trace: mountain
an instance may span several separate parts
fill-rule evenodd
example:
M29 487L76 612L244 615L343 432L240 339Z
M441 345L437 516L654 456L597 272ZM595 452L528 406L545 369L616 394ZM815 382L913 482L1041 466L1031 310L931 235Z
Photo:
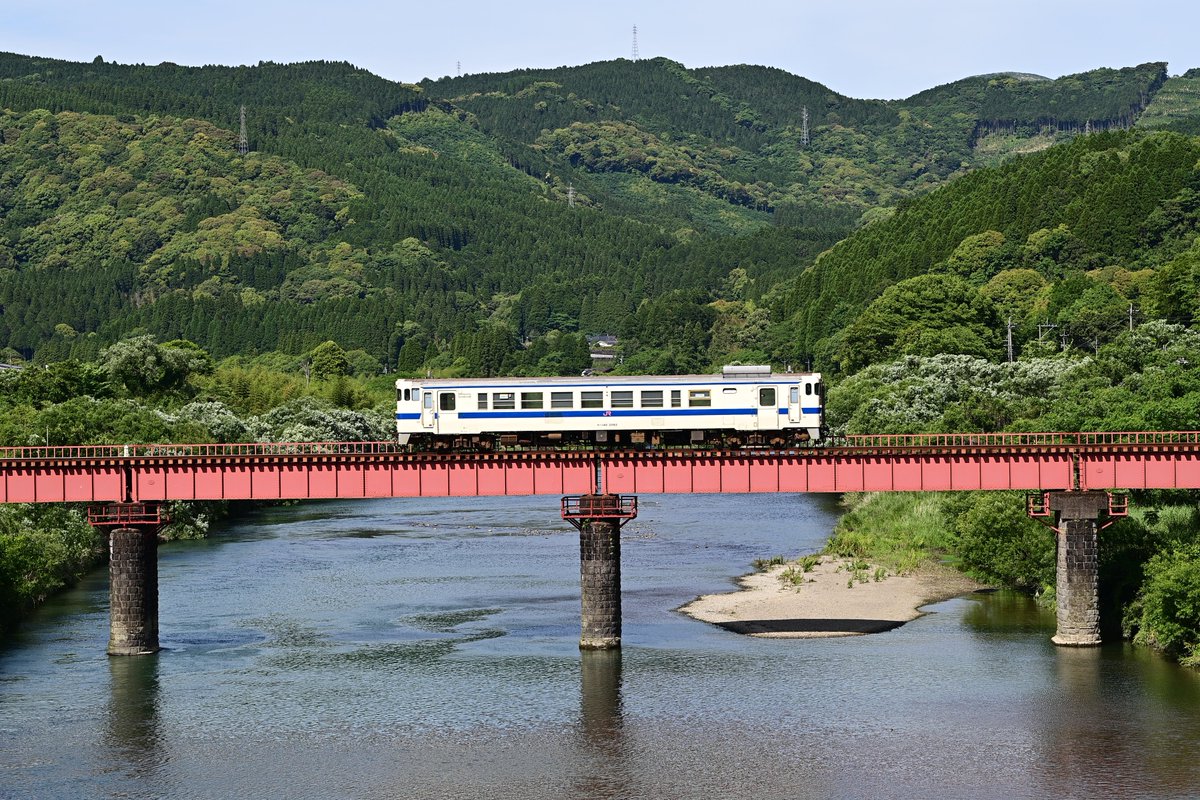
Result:
M561 333L621 331L631 346L675 352L656 368L704 368L718 353L802 360L831 329L825 321L805 326L805 335L764 337L764 295L773 314L798 315L797 295L810 291L803 269L861 225L863 237L897 208L1013 153L1154 117L1171 129L1192 124L1187 85L1172 91L1163 64L1091 72L1047 82L1013 74L971 77L900 101L855 100L778 69L742 65L693 71L663 58L454 78L414 85L393 84L343 62L196 68L68 62L0 53L0 343L24 357L86 356L135 329L195 341L219 356L272 351L303 352L330 337L395 365L407 345L408 365L465 358L468 371L481 336L500 343L491 368L548 369L530 352L546 351ZM861 308L892 279L878 276L842 299ZM239 110L244 106L249 153L239 154ZM1158 96L1170 95L1171 109L1154 116Z

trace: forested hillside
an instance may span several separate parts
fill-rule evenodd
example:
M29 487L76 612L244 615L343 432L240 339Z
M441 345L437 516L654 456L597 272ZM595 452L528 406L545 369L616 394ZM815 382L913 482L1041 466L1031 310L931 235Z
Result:
M489 372L567 370L583 333L621 332L630 368L696 370L730 358L802 361L814 353L811 339L775 333L760 298L864 222L887 216L894 205L971 170L980 139L994 141L987 158L1077 132L1078 119L1098 128L1125 124L1156 95L1166 74L1162 63L1035 82L1012 76L973 77L899 102L856 100L781 70L746 66L691 70L665 59L456 78L415 86L395 84L341 63L194 68L66 62L0 54L0 305L0 345L16 358L90 357L133 330L196 341L217 356L277 351L299 356L332 336L347 349L363 349L389 368ZM991 136L988 115L1017 110L1018 129ZM249 153L238 153L238 111L245 105ZM771 309L795 312L786 300Z
M1134 304L1138 319L1156 316L1191 324L1197 306L1180 282L1190 281L1200 188L1200 140L1176 134L1105 133L1079 137L1068 144L1016 160L1000 168L978 171L919 201L902 204L894 216L871 225L831 249L793 283L778 290L772 307L787 329L796 350L819 353L846 371L898 353L968 352L994 356L998 352L1000 320L1014 318L1018 346L1038 335L1038 324L1056 324L1065 343L1090 350L1113 337L1125 325L1129 304ZM944 307L967 308L945 336L932 334L945 329ZM923 301L897 295L902 285L919 296L928 291L943 293ZM921 281L928 272L942 276L937 280Z

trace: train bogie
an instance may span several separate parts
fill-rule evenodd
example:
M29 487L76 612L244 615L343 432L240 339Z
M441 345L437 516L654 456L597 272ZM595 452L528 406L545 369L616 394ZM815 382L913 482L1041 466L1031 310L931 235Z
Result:
M460 449L484 449L509 446L626 445L633 447L689 445L714 442L732 445L784 447L821 438L823 424L823 389L819 373L770 374L770 369L738 367L715 376L640 376L561 378L405 379L397 380L397 432L401 444Z

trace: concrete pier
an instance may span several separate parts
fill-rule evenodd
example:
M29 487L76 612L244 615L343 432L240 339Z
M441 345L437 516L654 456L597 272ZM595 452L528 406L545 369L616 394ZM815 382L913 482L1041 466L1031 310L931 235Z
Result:
M1108 507L1108 498L1105 492L1063 492L1051 494L1051 509L1056 512L1058 523L1056 586L1057 612L1057 629L1052 641L1059 646L1094 646L1100 644L1098 585L1098 533L1097 520L1101 512Z
M110 639L107 651L109 655L138 655L159 651L158 619L157 539L156 526L145 525L133 527L116 527L110 530Z
M621 632L620 565L620 520L613 518L592 518L582 521L580 527L581 605L581 629L580 648L587 650L619 649Z

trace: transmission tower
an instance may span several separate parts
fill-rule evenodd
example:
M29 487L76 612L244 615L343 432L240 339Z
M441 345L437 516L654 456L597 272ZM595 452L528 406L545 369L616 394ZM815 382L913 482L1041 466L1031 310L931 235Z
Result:
M637 37L637 26L634 24L632 31L632 60L635 62L639 60L639 51Z
M458 77L461 77L462 72L461 71L461 61L456 61L456 72Z
M801 141L802 147L807 148L809 145L809 112L807 106L803 106L802 109L802 122Z
M244 156L248 153L249 148L248 143L248 139L246 127L246 110L244 104L240 106L240 124L239 137L237 149L239 155Z
M575 191L572 184L568 186L567 195L568 205L571 209L575 207Z

